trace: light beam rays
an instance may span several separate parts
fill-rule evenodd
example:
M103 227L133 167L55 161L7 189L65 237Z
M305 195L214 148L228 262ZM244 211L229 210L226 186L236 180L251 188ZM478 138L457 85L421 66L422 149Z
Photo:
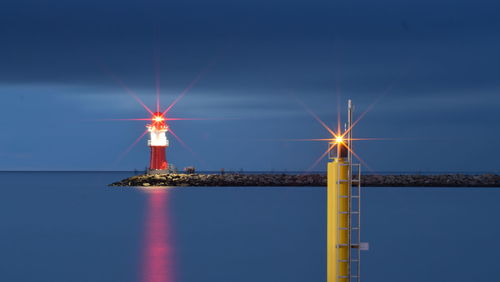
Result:
M96 121L150 121L153 119L151 118L124 118L120 119L99 119ZM219 120L221 119L209 118L167 118L169 117L163 119L166 121L178 121L197 120Z
M307 112L321 124L332 136L337 137L336 133L327 126L309 107L299 100L297 100L299 104L301 104Z
M179 143L189 151L192 152L191 148L174 132L170 127L169 130L169 131Z
M299 142L304 141L302 142L312 141L310 142L318 141L325 142L323 141L334 142L339 138L343 138L341 139L345 140L342 136L337 136L339 137L332 138L312 139L281 139L279 140L286 141L295 141ZM381 141L396 140L400 141L401 140L407 140L409 139L397 138L350 138L352 139L347 139L347 140L358 141Z
M173 128L169 128L169 131L174 137L181 145L182 146L194 156L199 162L204 163L205 163L203 159L201 159L197 153L188 145L171 129Z
M362 112L359 116L343 134L342 136L344 136L349 133L352 129L354 127L363 119L366 114L370 112L381 99L387 95L394 86L396 83L396 81L392 81L394 82L390 83L382 93L382 94L377 97L366 109L366 110Z
M120 162L137 144L148 132L148 130L145 130L128 148L122 153L119 156L116 161L116 162Z
M350 153L356 157L356 159L358 159L369 171L373 172L374 170L358 155L352 150L353 149L348 147L348 146L345 146Z
M173 107L197 84L206 73L209 69L215 62L216 61L213 61L198 74L191 82L181 93L165 110L163 113L164 115L169 112L172 108Z
M145 110L151 114L153 114L153 111L148 107L146 105L138 96L135 92L130 89L121 79L104 66L101 66L101 69L106 73L119 85L124 89L127 94L128 94L142 106Z
M134 119L131 118L127 119L99 119L99 121L149 121L152 119L150 118L136 118Z
M156 76L156 112L160 112L161 105L160 104L160 91L161 93L160 86L160 67L159 58L157 58L156 67L155 78Z
M309 171L310 171L314 169L324 157L325 158L337 144L329 144L329 146L327 150L306 170Z

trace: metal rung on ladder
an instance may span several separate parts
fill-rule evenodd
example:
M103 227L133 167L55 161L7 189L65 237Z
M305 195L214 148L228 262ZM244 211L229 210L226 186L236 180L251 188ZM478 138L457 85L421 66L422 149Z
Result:
M342 230L350 230L350 229L353 230L358 230L361 228L357 227L355 227L349 228L351 229L347 228L341 227L337 229Z
M346 244L337 244L337 247L347 247L350 245ZM360 244L351 244L351 248L359 248Z
M347 244L337 244L337 247L346 247L349 245ZM351 247L353 248L357 248L361 245L359 244L351 244Z
M351 275L349 276L337 276L337 278L342 279L357 278L360 276L356 275Z
M350 261L352 262L357 262L360 260L356 259L351 259ZM350 260L338 260L338 262L350 262L348 261Z
M350 196L348 196L342 195L338 197L341 198L359 198L359 196L352 196L348 197Z
M350 181L348 180L338 180L339 183L347 183ZM357 183L360 181L358 180L355 179L351 180L351 183Z

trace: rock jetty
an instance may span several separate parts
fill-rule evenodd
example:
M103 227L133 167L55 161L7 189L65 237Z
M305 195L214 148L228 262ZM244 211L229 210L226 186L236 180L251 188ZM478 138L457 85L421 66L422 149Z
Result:
M212 174L172 174L137 175L109 185L112 186L141 186L145 187L154 186L265 186L326 186L326 175L322 174ZM361 185L365 187L500 187L500 175L494 174L471 175L459 174L448 174L446 175L363 175Z

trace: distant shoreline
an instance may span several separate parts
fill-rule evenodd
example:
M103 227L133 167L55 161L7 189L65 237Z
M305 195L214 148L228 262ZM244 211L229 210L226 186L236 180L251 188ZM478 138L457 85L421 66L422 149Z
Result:
M496 171L370 171L370 173L363 173L363 175L453 175L458 174L471 175L500 174L500 170ZM0 173L128 173L137 175L144 173L144 170L0 170ZM226 174L299 174L326 174L326 171L289 171L285 170L281 171L274 170L264 171L226 170ZM220 171L198 171L199 174L220 174Z
M136 175L111 184L108 186L139 186L143 187L156 186L230 186L235 187L252 186L256 187L263 186L326 186L326 174L320 174L234 174L176 174L172 173L168 174ZM374 174L372 175L362 175L360 184L364 187L500 187L500 175L496 174L482 174L478 175L458 174L448 174L426 175L415 174L409 175L404 174L396 175L383 175Z

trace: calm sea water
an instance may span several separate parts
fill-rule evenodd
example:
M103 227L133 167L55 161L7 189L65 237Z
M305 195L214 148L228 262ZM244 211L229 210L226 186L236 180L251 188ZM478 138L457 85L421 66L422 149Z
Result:
M325 281L325 189L318 187L286 188L183 188L149 189L107 187L108 183L129 176L129 173L50 173L2 172L0 176L2 182L0 202L0 281L23 281L78 282L82 281L207 282L292 282ZM500 236L500 188L365 188L363 196L363 241L370 242L370 250L363 254L362 271L363 281L500 281L500 245L497 241Z

